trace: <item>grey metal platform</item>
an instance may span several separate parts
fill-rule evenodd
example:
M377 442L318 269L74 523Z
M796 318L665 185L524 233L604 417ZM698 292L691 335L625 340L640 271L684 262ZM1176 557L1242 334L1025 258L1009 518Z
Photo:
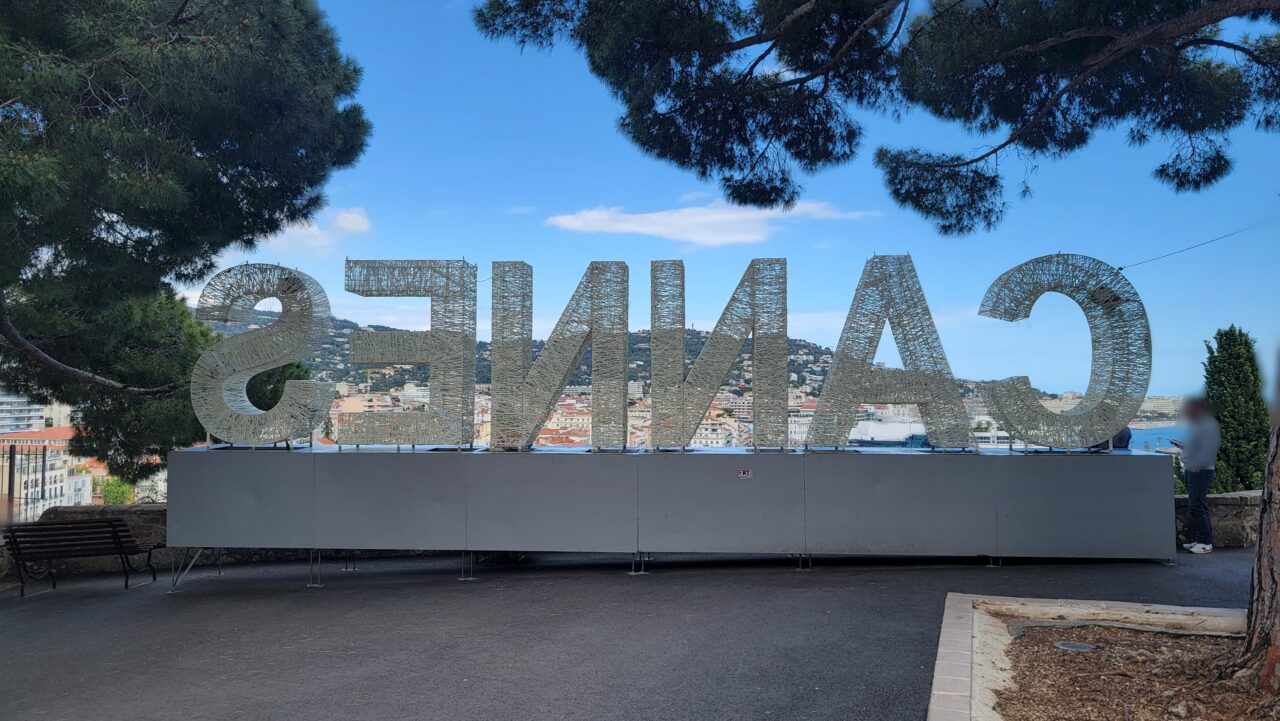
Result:
M798 554L1115 558L1170 558L1176 551L1169 457L1130 450L1111 454L933 453L911 449L863 449L858 452L756 453L733 451L593 453L575 450L537 450L525 453L372 447L321 447L298 449L189 449L169 454L168 545L206 547L633 552L781 553Z

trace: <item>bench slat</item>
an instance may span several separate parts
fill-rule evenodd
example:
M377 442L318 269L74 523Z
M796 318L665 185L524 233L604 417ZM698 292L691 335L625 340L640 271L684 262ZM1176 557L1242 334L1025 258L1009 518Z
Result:
M99 557L112 557L120 555L115 548L90 549L80 548L60 551L36 553L23 553L20 558L25 562L41 561L57 559Z
M66 557L68 553L73 556L82 553L86 555L117 555L121 552L119 547L112 543L102 543L98 544L87 544L35 547L35 548L22 547L16 555L29 560L33 560L39 557L55 555L59 557ZM136 548L132 549L125 547L124 551L125 555L135 555L145 552L149 549Z
M40 522L11 526L3 529L5 544L13 555L20 556L26 560L43 560L81 556L116 555L122 552L128 555L140 554L163 546L163 544L139 544L133 537L128 525L122 519L81 519L77 520Z
M72 545L113 544L117 543L115 538L108 536L103 537L83 538L70 538L44 539L37 541L21 541L14 543L5 544L20 549L48 547L56 547Z
M121 518L100 518L68 521L37 522L0 528L6 548L17 563L18 576L21 583L21 593L25 595L26 580L23 571L24 564L30 562L52 561L56 559L113 556L121 557L121 570L124 574L126 590L129 586L129 572L133 567L131 562L123 557L146 553L146 568L150 570L154 582L157 573L151 562L151 550L164 547L164 543L140 544L135 540L129 527ZM50 577L56 589L56 576L51 573Z

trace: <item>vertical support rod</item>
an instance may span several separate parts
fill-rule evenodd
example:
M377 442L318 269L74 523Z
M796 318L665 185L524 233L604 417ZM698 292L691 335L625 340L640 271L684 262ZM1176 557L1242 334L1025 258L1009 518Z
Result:
M12 525L15 519L17 499L15 486L16 472L16 444L10 444L8 450L8 474L7 484L8 496L7 523Z
M309 553L309 576L307 584L307 588L316 588L323 587L321 572L322 552L318 549L312 549Z
M649 575L645 569L645 563L647 554L643 552L637 552L633 554L631 570L628 574L633 576L638 575ZM638 563L639 569L637 572L637 564Z
M463 551L461 561L461 576L456 580L467 582L477 580L474 574L475 561L473 552L467 551Z

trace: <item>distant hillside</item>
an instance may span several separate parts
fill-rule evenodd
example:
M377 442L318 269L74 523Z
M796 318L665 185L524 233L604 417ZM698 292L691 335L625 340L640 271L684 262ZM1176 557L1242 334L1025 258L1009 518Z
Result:
M429 377L429 368L425 366L392 367L359 365L348 363L347 343L349 334L356 330L392 331L398 329L377 325L363 326L345 319L333 318L333 330L318 351L305 361L317 379L326 381L356 383L366 382L366 370L378 369L378 373L372 373L372 390L378 392L401 386L407 381L425 383ZM792 387L802 387L807 383L816 391L825 375L830 361L831 349L805 340L792 338L788 343L790 383ZM629 380L649 381L649 365L650 334L647 330L629 333ZM255 311L252 321L242 324L209 323L212 329L225 335L232 335L275 322L280 313L271 311ZM490 383L491 370L489 342L477 341L477 383ZM706 331L689 330L686 334L686 354L689 364L698 355L710 334ZM749 339L725 382L728 386L744 383L743 360L747 358L751 348ZM570 385L586 385L590 383L591 352L589 348L570 381ZM541 352L545 341L534 340L534 358Z

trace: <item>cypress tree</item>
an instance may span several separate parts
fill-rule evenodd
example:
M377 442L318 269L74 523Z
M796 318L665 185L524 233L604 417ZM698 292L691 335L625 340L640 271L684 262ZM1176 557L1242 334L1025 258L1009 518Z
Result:
M1267 408L1263 398L1260 373L1253 340L1245 330L1233 326L1218 330L1212 342L1206 342L1208 357L1204 364L1206 397L1217 415L1221 426L1222 441L1216 465L1214 492L1227 492L1262 488L1265 470L1270 426Z

